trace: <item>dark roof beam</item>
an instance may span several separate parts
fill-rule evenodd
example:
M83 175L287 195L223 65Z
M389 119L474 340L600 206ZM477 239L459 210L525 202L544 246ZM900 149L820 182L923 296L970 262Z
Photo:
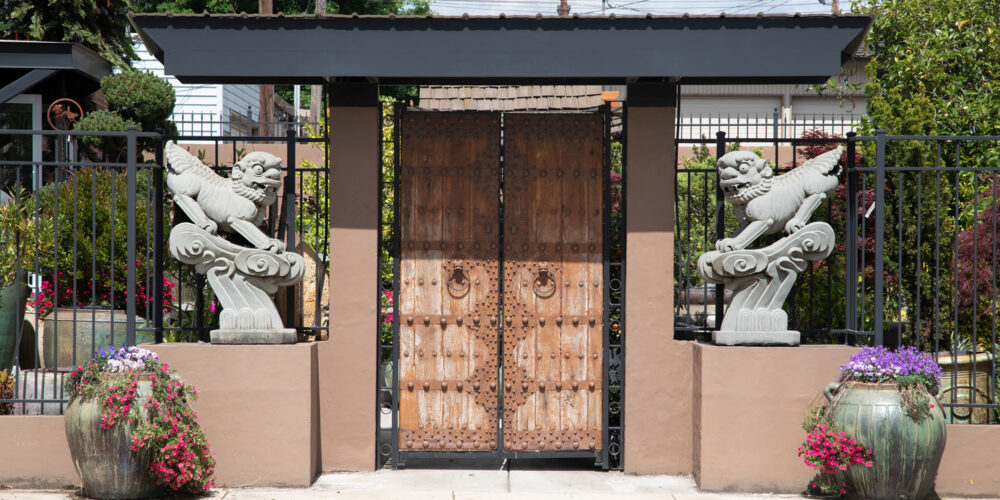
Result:
M0 105L4 104L14 97L28 90L50 77L56 74L57 70L51 69L33 69L27 73L0 89Z

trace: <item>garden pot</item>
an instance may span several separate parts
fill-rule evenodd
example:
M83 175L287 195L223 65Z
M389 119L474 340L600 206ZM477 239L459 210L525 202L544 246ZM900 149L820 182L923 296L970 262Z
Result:
M940 353L937 362L942 367L940 400L945 403L970 404L968 403L993 404L990 394L994 394L994 381L992 368L993 356L986 352L977 352L974 357L970 354L955 356L950 353ZM950 407L945 412L948 423L964 424L968 423L979 424L992 423L992 410L988 408ZM975 380L975 388L972 387Z
M101 499L135 499L165 496L166 490L156 485L149 470L153 451L134 452L130 449L132 436L137 426L121 420L108 430L101 429L101 415L104 403L96 398L85 400L75 397L69 400L64 413L66 435L74 465L81 479L84 495ZM133 404L145 416L146 410L144 404L153 391L148 377L141 377Z
M918 423L904 414L900 404L900 393L896 383L871 383L849 382L843 385L830 384L825 391L827 398L834 401L834 394L840 392L835 402L828 407L828 414L833 428L842 431L872 451L873 467L852 466L837 474L837 478L847 483L848 497L878 500L923 499L931 495L946 441L945 415L938 401L930 395L932 406L929 416Z
M42 354L43 366L47 368L67 367L73 368L93 358L96 353L110 345L120 346L126 341L127 325L126 321L127 315L126 311L91 308L58 308L47 315L44 319L44 333L42 345ZM137 343L152 339L147 335L136 332ZM136 316L136 328L142 328L147 324L144 319Z
M29 288L22 281L21 283L8 285L0 289L0 370L9 370L13 367L18 347L19 333L23 323L27 298L30 292Z

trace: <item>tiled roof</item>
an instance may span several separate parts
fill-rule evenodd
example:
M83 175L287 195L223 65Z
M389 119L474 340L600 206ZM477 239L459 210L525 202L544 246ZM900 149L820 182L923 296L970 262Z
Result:
M448 85L446 86L421 86L419 107L423 109L447 111L546 111L595 109L606 101L602 86L598 85L530 85L508 86L468 86Z

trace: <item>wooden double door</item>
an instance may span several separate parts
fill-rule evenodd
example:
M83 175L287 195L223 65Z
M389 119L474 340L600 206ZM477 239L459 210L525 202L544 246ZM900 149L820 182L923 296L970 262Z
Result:
M599 114L539 114L453 113L409 111L402 114L399 207L400 222L398 367L398 450L408 452L601 452L604 423L604 194L604 117Z

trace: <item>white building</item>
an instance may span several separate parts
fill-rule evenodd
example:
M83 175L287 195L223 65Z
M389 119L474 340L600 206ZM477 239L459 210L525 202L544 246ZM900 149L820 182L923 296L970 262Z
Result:
M256 133L255 127L260 115L260 99L259 86L239 84L183 84L171 75L165 75L163 65L151 55L137 36L133 36L138 60L132 65L136 70L147 71L167 80L174 88L176 93L176 103L172 120L177 124L180 135L186 136L197 135L252 135Z

